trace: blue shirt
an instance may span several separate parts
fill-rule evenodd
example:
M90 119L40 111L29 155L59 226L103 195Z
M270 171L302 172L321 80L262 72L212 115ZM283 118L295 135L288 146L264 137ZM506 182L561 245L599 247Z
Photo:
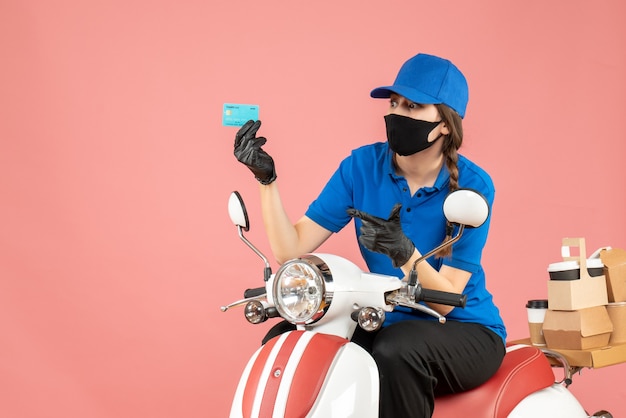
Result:
M413 196L405 178L394 173L393 154L386 141L356 148L340 165L318 197L308 208L305 215L321 226L333 232L338 232L352 220L346 209L353 208L386 219L396 203L402 203L401 224L404 233L413 242L420 253L424 254L441 244L445 236L446 221L443 212L443 202L449 191L449 173L444 164L433 186L421 188ZM470 272L471 276L463 292L467 297L466 308L455 308L447 315L447 319L482 324L506 340L506 330L498 309L493 302L492 296L486 288L485 273L481 264L482 251L487 238L491 216L478 228L466 228L460 240L453 244L451 257L442 258L430 257L427 261L437 270L446 265ZM487 199L491 212L495 191L491 177L481 168L460 154L458 158L459 187L477 190ZM401 277L405 276L401 270L394 268L388 256L370 251L359 244L362 255L371 272ZM406 319L434 319L429 316L407 308L398 307L395 311L387 315L386 325ZM361 219L355 218L356 236L360 235Z

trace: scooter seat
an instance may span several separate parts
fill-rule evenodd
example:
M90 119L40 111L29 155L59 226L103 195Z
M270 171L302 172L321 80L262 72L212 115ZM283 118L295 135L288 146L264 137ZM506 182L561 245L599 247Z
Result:
M530 394L554 384L554 375L549 362L541 350L533 346L517 345L507 346L507 352L499 369L493 377L481 386L465 392L435 398L435 407L433 418L442 418L459 417L506 418L519 402Z

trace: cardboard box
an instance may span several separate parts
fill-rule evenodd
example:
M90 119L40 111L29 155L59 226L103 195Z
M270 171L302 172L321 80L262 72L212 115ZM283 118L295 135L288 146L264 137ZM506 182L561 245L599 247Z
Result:
M555 349L541 348L544 351L553 351L564 356L571 367L580 367L599 368L618 364L626 362L626 344L619 344L617 345L611 345L592 349L582 350ZM519 344L532 345L529 338L524 339L511 341L507 344ZM552 365L556 367L561 366L560 363L549 358Z
M609 344L613 345L626 343L626 302L614 302L607 305L607 311L613 325L613 331L609 340Z
M607 283L604 275L593 277L588 274L585 244L584 238L564 238L562 242L562 253L564 261L573 260L577 260L580 267L580 278L576 280L548 280L548 296L549 306L551 310L556 310L573 311L593 307L605 305L608 303L607 289ZM570 247L578 247L578 256L569 256L570 252Z
M557 311L550 309L546 312L543 327L543 332L546 342L547 348L578 350L583 350L601 347L608 345L613 328L606 306L598 306L574 311Z
M626 251L622 249L605 249L600 252L600 257L604 265L604 274L606 278L608 299L609 302L622 302L626 301Z
M571 350L563 349L553 350L564 356L567 360L570 366L579 367L599 368L609 366L626 362L626 344L620 344L601 347L593 349L583 350Z

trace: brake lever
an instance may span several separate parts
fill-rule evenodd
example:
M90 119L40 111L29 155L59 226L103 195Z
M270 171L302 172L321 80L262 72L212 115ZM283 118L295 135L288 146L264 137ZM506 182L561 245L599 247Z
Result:
M422 312L436 318L441 324L446 323L446 317L442 315L433 309L425 305L415 302L406 292L402 292L402 290L398 290L391 293L386 296L386 301L390 304L396 306L402 306L414 309ZM404 291L407 287L403 287Z
M222 312L226 312L230 308L239 306L244 305L250 301L255 300L267 300L266 295L264 292L263 294L252 297L242 299L229 304L225 306L221 306L220 309Z

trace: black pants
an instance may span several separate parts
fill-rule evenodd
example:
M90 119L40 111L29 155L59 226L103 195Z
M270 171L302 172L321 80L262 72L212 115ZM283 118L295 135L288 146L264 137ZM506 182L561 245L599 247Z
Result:
M380 417L404 417L427 418L431 417L435 407L434 400L436 396L464 391L477 387L489 379L499 368L505 353L505 349L502 339L495 333L481 325L454 321L449 321L442 325L435 321L425 320L409 320L390 325L375 333L368 333L358 327L352 341L361 346L371 353L378 366L380 378ZM286 322L280 322L270 330L262 342L264 343L273 337L296 327Z

